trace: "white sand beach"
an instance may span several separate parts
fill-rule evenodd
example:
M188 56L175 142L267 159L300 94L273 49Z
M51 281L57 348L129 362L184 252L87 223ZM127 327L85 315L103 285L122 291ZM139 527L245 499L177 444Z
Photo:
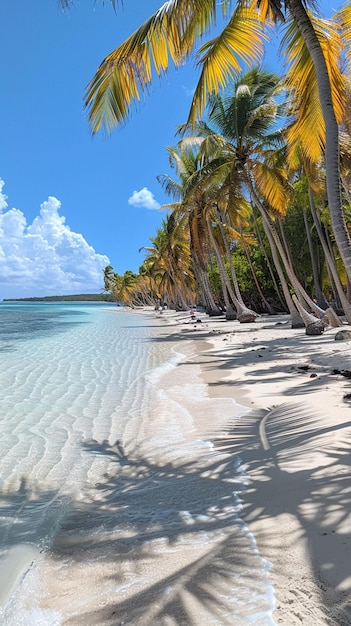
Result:
M188 313L138 311L158 323L160 342L168 342L183 355L161 377L150 380L156 389L151 403L145 405L142 420L131 419L121 442L102 442L95 452L112 456L109 470L91 495L83 493L72 514L67 516L52 549L52 554L24 580L23 596L29 598L35 588L44 623L77 625L182 626L227 625L342 626L351 625L351 404L350 399L351 341L335 341L336 329L329 329L320 337L306 336L304 329L292 330L287 318L258 319L254 324L243 325L198 313L194 321Z
M277 624L294 625L351 624L351 481L350 477L351 417L351 382L347 375L351 368L351 341L335 341L334 336L340 329L329 329L320 337L306 336L304 329L292 330L289 321L260 321L247 325L204 317L201 324L187 322L180 327L190 334L198 348L198 360L211 397L231 396L252 410L244 416L233 420L217 443L220 448L240 455L250 482L247 490L242 495L245 520L254 534L261 555L271 562L276 602L274 617Z

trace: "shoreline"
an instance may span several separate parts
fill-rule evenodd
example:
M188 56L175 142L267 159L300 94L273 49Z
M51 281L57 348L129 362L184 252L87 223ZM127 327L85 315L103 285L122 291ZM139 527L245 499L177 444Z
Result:
M138 339L154 342L149 355L153 355L145 370L136 363L125 371L125 389L136 396L117 414L127 419L114 421L92 436L95 470L68 506L52 545L36 560L22 578L4 623L14 625L13 615L21 615L22 622L43 624L159 626L167 623L182 626L224 625L247 626L349 626L351 622L350 590L351 487L349 478L351 433L350 401L343 397L351 392L351 380L332 371L351 370L350 341L335 342L332 328L321 337L306 337L304 329L292 330L286 317L261 318L253 324L243 325L198 313L194 321L188 313L147 309L135 311L139 318L131 327L142 328L129 345L137 355ZM133 311L109 308L122 316ZM124 320L119 320L112 330L125 327ZM113 349L111 367L117 356Z
M276 608L273 617L276 623L288 626L303 625L348 626L351 622L351 491L349 475L351 460L351 402L346 396L351 392L350 379L332 371L351 370L350 341L335 341L334 336L339 329L331 328L320 337L306 337L304 329L294 329L274 318L245 325L199 314L202 323L190 322L185 313L145 311L155 318L159 317L160 325L173 325L172 332L189 337L194 343L197 355L193 362L199 365L210 398L231 398L240 405L248 408L249 412L234 420L215 444L218 449L238 455L249 478L249 486L241 495L243 519L253 533L261 556L272 564L271 578L274 586Z

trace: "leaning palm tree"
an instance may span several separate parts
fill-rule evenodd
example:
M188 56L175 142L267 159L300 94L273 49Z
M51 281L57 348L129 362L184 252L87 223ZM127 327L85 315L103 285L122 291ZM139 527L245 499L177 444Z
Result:
M197 51L197 65L200 69L200 76L190 110L189 119L193 122L203 113L209 95L218 91L230 82L240 71L240 62L258 61L263 51L263 42L267 37L267 28L274 22L290 22L293 30L301 36L308 56L304 61L312 60L311 72L300 72L297 78L300 95L308 92L308 86L312 76L317 89L324 125L321 129L321 143L325 144L325 154L328 200L335 239L350 280L351 276L351 242L346 226L342 207L339 168L339 147L338 124L343 99L338 96L343 92L343 86L335 59L339 56L340 48L333 37L337 30L326 33L316 25L316 17L311 12L317 5L316 0L237 0L232 11L232 0L222 0L221 5L226 24L222 32L211 40L201 45ZM184 62L207 31L217 23L217 0L168 0L138 29L103 60L87 89L86 103L89 108L91 125L94 133L103 125L109 131L128 116L132 101L140 99L142 93L146 91L155 74L159 76L168 69L171 60L177 67ZM351 31L351 0L338 15L338 24L348 37ZM313 130L311 116L307 110L305 140L308 141L308 132ZM65 9L70 4L70 0L58 0ZM295 63L293 47L290 51L290 61Z
M275 98L280 89L279 78L273 74L265 73L254 67L234 83L233 92L223 98L219 96L214 97L211 103L208 124L202 123L198 124L198 131L202 136L201 152L207 160L212 156L211 164L216 176L222 176L222 185L218 196L223 198L224 190L227 196L227 213L231 213L239 198L250 197L252 204L257 207L262 217L262 222L269 242L288 308L292 318L292 326L301 325L296 309L291 299L289 289L282 271L276 248L283 263L285 271L293 288L310 306L314 304L296 277L275 227L272 214L284 215L287 207L291 190L288 180L284 157L285 153L284 133L276 127L280 108ZM193 138L183 140L191 143Z
M184 310L189 309L189 304L194 302L194 282L190 256L188 236L183 224L175 219L174 215L168 215L166 219L162 221L162 227L158 229L156 236L150 238L152 246L145 246L141 249L147 253L148 267L148 271L155 281L162 300L167 302L176 308L180 308Z
M110 293L117 304L123 303L124 305L133 306L132 297L135 287L137 276L129 270L122 275L116 274L111 266L107 266L104 271L104 290Z
M188 216L190 238L194 257L206 271L211 249L215 256L217 261L226 311L226 319L232 319L236 317L241 322L255 321L257 313L249 309L244 303L237 284L234 292L223 259L226 254L229 260L228 247L226 243L226 235L223 227L220 206L220 194L218 185L222 182L215 175L210 158L204 160L204 155L196 150L200 143L194 137L190 143L185 140L180 142L179 148L168 148L172 162L176 166L177 172L181 179L181 194L179 202L165 205L178 215ZM168 176L158 177L168 194L180 188L171 184Z
M188 206L185 212L183 212L181 218L187 223L192 264L199 292L204 303L207 314L211 316L217 316L222 314L222 310L217 305L213 294L207 272L207 265L210 247L207 230L204 225L202 213L200 204L195 203L191 206ZM175 180L168 175L159 175L157 178L167 195L173 199L173 203L166 204L163 208L172 210L173 213L181 204L186 195L189 183L197 174L198 170L198 164L195 154L190 150L181 150L171 147L167 148L171 166L175 168L179 180Z

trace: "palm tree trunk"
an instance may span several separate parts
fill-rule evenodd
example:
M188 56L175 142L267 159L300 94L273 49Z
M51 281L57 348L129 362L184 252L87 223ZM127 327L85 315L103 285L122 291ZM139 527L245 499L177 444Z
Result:
M209 234L212 246L214 251L216 255L218 266L220 278L222 285L222 290L226 311L226 319L237 319L237 314L232 304L229 299L229 295L236 308L238 304L238 310L240 313L240 304L236 298L232 290L225 266L223 261L222 256L217 243L213 234L211 225L209 222L208 226Z
M330 252L322 230L321 224L314 204L313 193L310 186L308 192L309 194L310 208L319 239L331 274L345 315L348 322L351 323L351 306L347 299L343 290L335 264Z
M242 323L254 322L258 315L258 314L239 302L234 293L226 270L220 250L212 230L211 219L208 215L207 222L209 235L211 244L216 255L221 279L224 284L223 295L225 299L228 292L237 312L236 319ZM232 308L231 303L228 303L229 308L228 315L232 316ZM226 312L226 319L234 319L231 317L228 318ZM227 308L227 301L226 306Z
M191 243L191 252L193 261L194 273L204 301L206 313L210 316L218 316L222 314L222 312L215 302L211 288L207 273L203 268L193 247Z
M347 288L346 295L348 302L350 302L351 304L351 282L347 277Z
M282 219L278 217L278 222L281 235L284 246L287 259L289 263L289 265L291 269L293 268L293 264L290 251L287 240L286 239L285 232Z
M268 224L262 218L262 224L268 241L271 249L273 261L280 281L284 297L290 314L291 320L291 328L300 328L304 326L303 320L299 314L296 307L294 305L284 273L281 266L277 251L276 246L274 241Z
M309 307L315 310L319 308L307 293L296 276L286 256L285 251L280 239L277 231L265 208L259 199L256 193L249 174L248 174L248 182L253 200L262 217L263 224L266 224L270 233L271 237L274 241L282 261L285 270L294 290L302 302L305 301ZM320 310L320 314L324 314L324 311Z
M295 294L292 296L293 300L296 307L300 314L300 315L304 322L306 329L306 334L311 335L320 335L324 332L326 325L324 321L318 318L306 311L299 301Z
M231 275L232 280L236 296L241 305L244 307L246 306L243 300L238 283L236 274L232 259L232 256L229 247L228 242L223 226L223 216L221 211L220 211L217 206L216 211L217 217L217 221L222 237L223 242L225 247L227 259L229 264Z
M252 209L252 214L256 233L260 244L260 246L264 255L269 272L274 286L278 297L283 309L289 312L286 303L282 299L279 287L271 265L270 260L267 254L265 247L254 212Z
M309 225L306 211L303 209L303 215L308 244L311 261L314 282L314 286L316 294L316 298L318 306L323 309L326 310L329 306L325 298L320 285L319 275L317 265L312 239Z
M247 246L244 240L242 240L242 244L246 255L247 260L249 264L254 281L259 295L269 314L273 315L276 313L272 306L270 304L265 297L263 293L257 277Z
M326 129L325 160L328 202L334 236L349 279L351 280L351 242L346 225L342 205L339 159L339 132L332 99L331 87L326 63L323 52L310 19L303 5L302 0L286 0L286 4L303 38L314 65L317 79L320 102Z

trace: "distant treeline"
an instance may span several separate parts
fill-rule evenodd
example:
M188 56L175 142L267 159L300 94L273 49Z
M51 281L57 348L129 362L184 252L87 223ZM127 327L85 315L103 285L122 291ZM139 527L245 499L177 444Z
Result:
M41 297L19 298L3 299L3 302L18 302L22 301L29 302L50 302L73 301L94 301L111 302L115 302L110 294L75 294L71 295L49 296Z

